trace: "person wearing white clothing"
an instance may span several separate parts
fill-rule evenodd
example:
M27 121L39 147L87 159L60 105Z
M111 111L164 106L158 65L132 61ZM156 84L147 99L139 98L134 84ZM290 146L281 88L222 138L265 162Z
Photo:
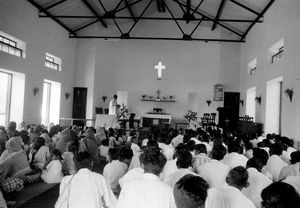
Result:
M54 149L51 154L49 159L50 159L49 163L46 163L43 171L42 172L41 177L45 183L60 183L63 177L61 160L62 160L61 154L59 150L55 149Z
M213 147L211 154L212 156L212 160L197 167L196 168L196 172L207 181L210 186L216 188L220 188L225 184L225 180L230 168L229 166L219 161L219 160L223 159L223 158L226 153L226 148L222 145L221 144Z
M187 149L186 151L182 151L178 153L177 157L177 161L176 163L178 170L170 175L169 176L166 180L166 183L170 185L172 187L174 187L177 182L184 176L188 174L196 175L195 173L190 170L192 163L192 159L193 159L191 154Z
M144 169L140 168L142 167L136 167L138 168L134 168L128 171L123 177L119 179L119 184L121 188L123 187L125 183L134 179L137 179L142 177L144 173Z
M280 145L276 143L270 146L270 155L271 155L267 163L265 168L272 174L273 180L275 182L277 182L279 179L280 173L283 168L289 165L283 161L280 157L283 151L281 145Z
M107 183L110 184L112 190L115 195L118 196L120 192L120 190L119 179L123 177L126 173L128 170L128 164L124 161L128 159L130 161L133 155L132 150L129 148L120 148L119 153L117 149L109 149L109 154L110 160L111 162L107 164L104 168L103 173L103 175ZM122 157L119 156L123 155L122 156Z
M145 172L141 178L136 179L129 181L125 183L121 191L117 204L117 208L175 208L176 206L172 188L166 184L161 181L158 177L167 161L164 155L160 151L160 149L148 147L143 152L140 157Z
M106 182L103 176L97 173L91 171L92 167L92 159L91 155L87 152L81 152L76 155L75 160L76 165L78 172L71 176L65 176L60 184L59 197L55 204L55 208L114 208L117 200L111 190L110 186Z
M262 199L260 193L261 195L262 190L271 184L272 182L269 178L260 172L263 166L262 162L257 158L250 158L247 164L247 169L249 176L248 183L249 181L249 186L243 189L242 188L242 193L247 197L255 204L256 208L260 208Z
M118 115L118 109L120 106L119 104L118 106L117 100L118 96L116 95L114 95L113 98L109 103L109 113L107 114L112 115L113 115L117 117Z
M184 138L183 133L183 129L181 128L180 127L178 135L172 139L171 143L174 148L175 148L181 143L183 143L183 136Z
M241 166L246 167L246 166L248 159L248 158L241 154L239 153L242 152L242 148L237 144L234 142L230 143L229 142L228 149L228 153L230 154L225 155L223 160L220 161L226 164L231 168L238 167L236 166Z
M228 184L228 186L223 186L223 188L217 189L213 188L209 191L205 206L207 208L255 208L255 206L252 201L245 196L241 191L244 188L248 186L248 174L247 170L243 167L239 166L234 168L229 172L227 179L226 177L226 181Z

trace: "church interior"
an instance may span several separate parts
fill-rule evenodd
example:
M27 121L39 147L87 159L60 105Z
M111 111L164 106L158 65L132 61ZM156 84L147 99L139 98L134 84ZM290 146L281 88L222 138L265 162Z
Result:
M151 129L156 128L160 131L174 131L190 129L196 130L200 128L205 132L213 131L228 136L243 136L248 135L265 136L269 134L279 135L292 141L295 151L300 149L300 73L298 60L300 53L300 25L298 21L300 17L300 0L294 0L47 0L12 0L0 2L0 124L5 129L14 121L19 129L19 124L40 125L47 128L51 125L99 128L104 128L110 134L109 129L123 129L126 137L132 137L131 132L135 131L141 143L143 139L148 139ZM30 184L29 190L25 188L18 194L3 194L8 207L37 207L44 202L46 207L53 207L58 195L59 185L50 183L45 186ZM98 169L102 174L105 164L101 163Z

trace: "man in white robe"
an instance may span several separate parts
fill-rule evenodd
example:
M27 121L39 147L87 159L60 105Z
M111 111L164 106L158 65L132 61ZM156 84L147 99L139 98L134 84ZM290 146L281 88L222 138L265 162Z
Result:
M197 167L196 172L207 181L210 186L211 187L218 188L222 187L225 183L226 176L227 176L230 169L231 168L227 165L219 161L219 160L223 159L223 158L226 153L226 148L222 145L216 145L212 150L211 154L212 156L212 160Z
M300 175L296 176L290 176L283 180L282 182L283 182L287 183L291 185L295 188L299 195L300 195Z
M90 154L86 152L81 152L76 155L75 161L78 171L76 174L64 177L60 185L59 196L54 208L80 208L84 207L89 208L114 208L116 204L117 199L112 192L110 186L106 182L103 176L97 173L91 171L92 167L92 158Z
M249 186L243 189L242 188L242 193L248 198L255 204L256 208L260 208L261 206L261 200L262 202L261 194L262 190L271 184L272 182L269 178L260 172L263 166L262 162L257 158L250 158L247 164L247 170L249 175L248 182L249 182Z
M110 100L109 105L109 115L114 115L116 118L118 115L118 109L120 106L119 104L118 106L117 100L118 96L116 95L114 95L112 100Z
M141 155L141 159L142 165L144 169L144 173L141 178L132 180L125 183L121 191L116 208L174 208L176 207L172 188L166 184L161 181L158 177L162 170L167 160L164 155L160 151L160 149L156 148L146 148Z
M183 134L183 130L184 129L180 128L177 136L172 139L171 143L174 148L176 148L179 144L183 143L183 136L184 138Z
M142 177L144 173L144 169L140 168L142 167L136 167L138 168L134 168L128 171L123 177L119 179L119 184L121 188L125 185L124 184L134 179L138 179Z

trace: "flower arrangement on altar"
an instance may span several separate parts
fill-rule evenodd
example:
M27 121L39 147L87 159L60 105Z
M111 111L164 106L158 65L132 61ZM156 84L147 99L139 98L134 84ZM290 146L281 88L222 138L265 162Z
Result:
M188 110L188 112L184 115L184 119L185 117L188 121L189 122L198 120L197 119L197 112L194 112L190 110Z
M129 111L128 112L128 107L123 104L125 103L122 103L121 107L119 109L119 118L121 118L125 119L126 118Z

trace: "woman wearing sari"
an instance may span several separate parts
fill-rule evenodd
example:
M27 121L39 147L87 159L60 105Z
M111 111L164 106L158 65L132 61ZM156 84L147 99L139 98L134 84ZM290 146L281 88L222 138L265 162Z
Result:
M98 145L99 146L100 146L102 141L105 139L107 139L105 131L106 130L102 127L98 127L97 132L96 130L95 138Z
M71 131L69 128L67 128L62 131L62 133L61 138L57 140L55 145L55 149L58 149L61 153L62 155L66 150L66 146L67 148L68 143L76 143L76 140L75 142L73 138L72 140L72 136Z
M19 178L32 171L31 170L31 169L25 153L22 148L22 141L21 137L13 137L7 141L6 145L6 149L3 153L0 158L0 177L2 180L7 178L10 177L14 177Z
M80 146L80 150L81 152L86 151L92 156L93 161L98 161L98 145L96 141L94 133L95 133L93 128L89 128L85 131L84 135L86 136L81 140Z
M39 136L33 144L32 143L32 148L29 154L29 161L30 163L34 168L42 170L47 161L47 160L50 155L49 147L45 145L45 141L44 138L40 137Z

